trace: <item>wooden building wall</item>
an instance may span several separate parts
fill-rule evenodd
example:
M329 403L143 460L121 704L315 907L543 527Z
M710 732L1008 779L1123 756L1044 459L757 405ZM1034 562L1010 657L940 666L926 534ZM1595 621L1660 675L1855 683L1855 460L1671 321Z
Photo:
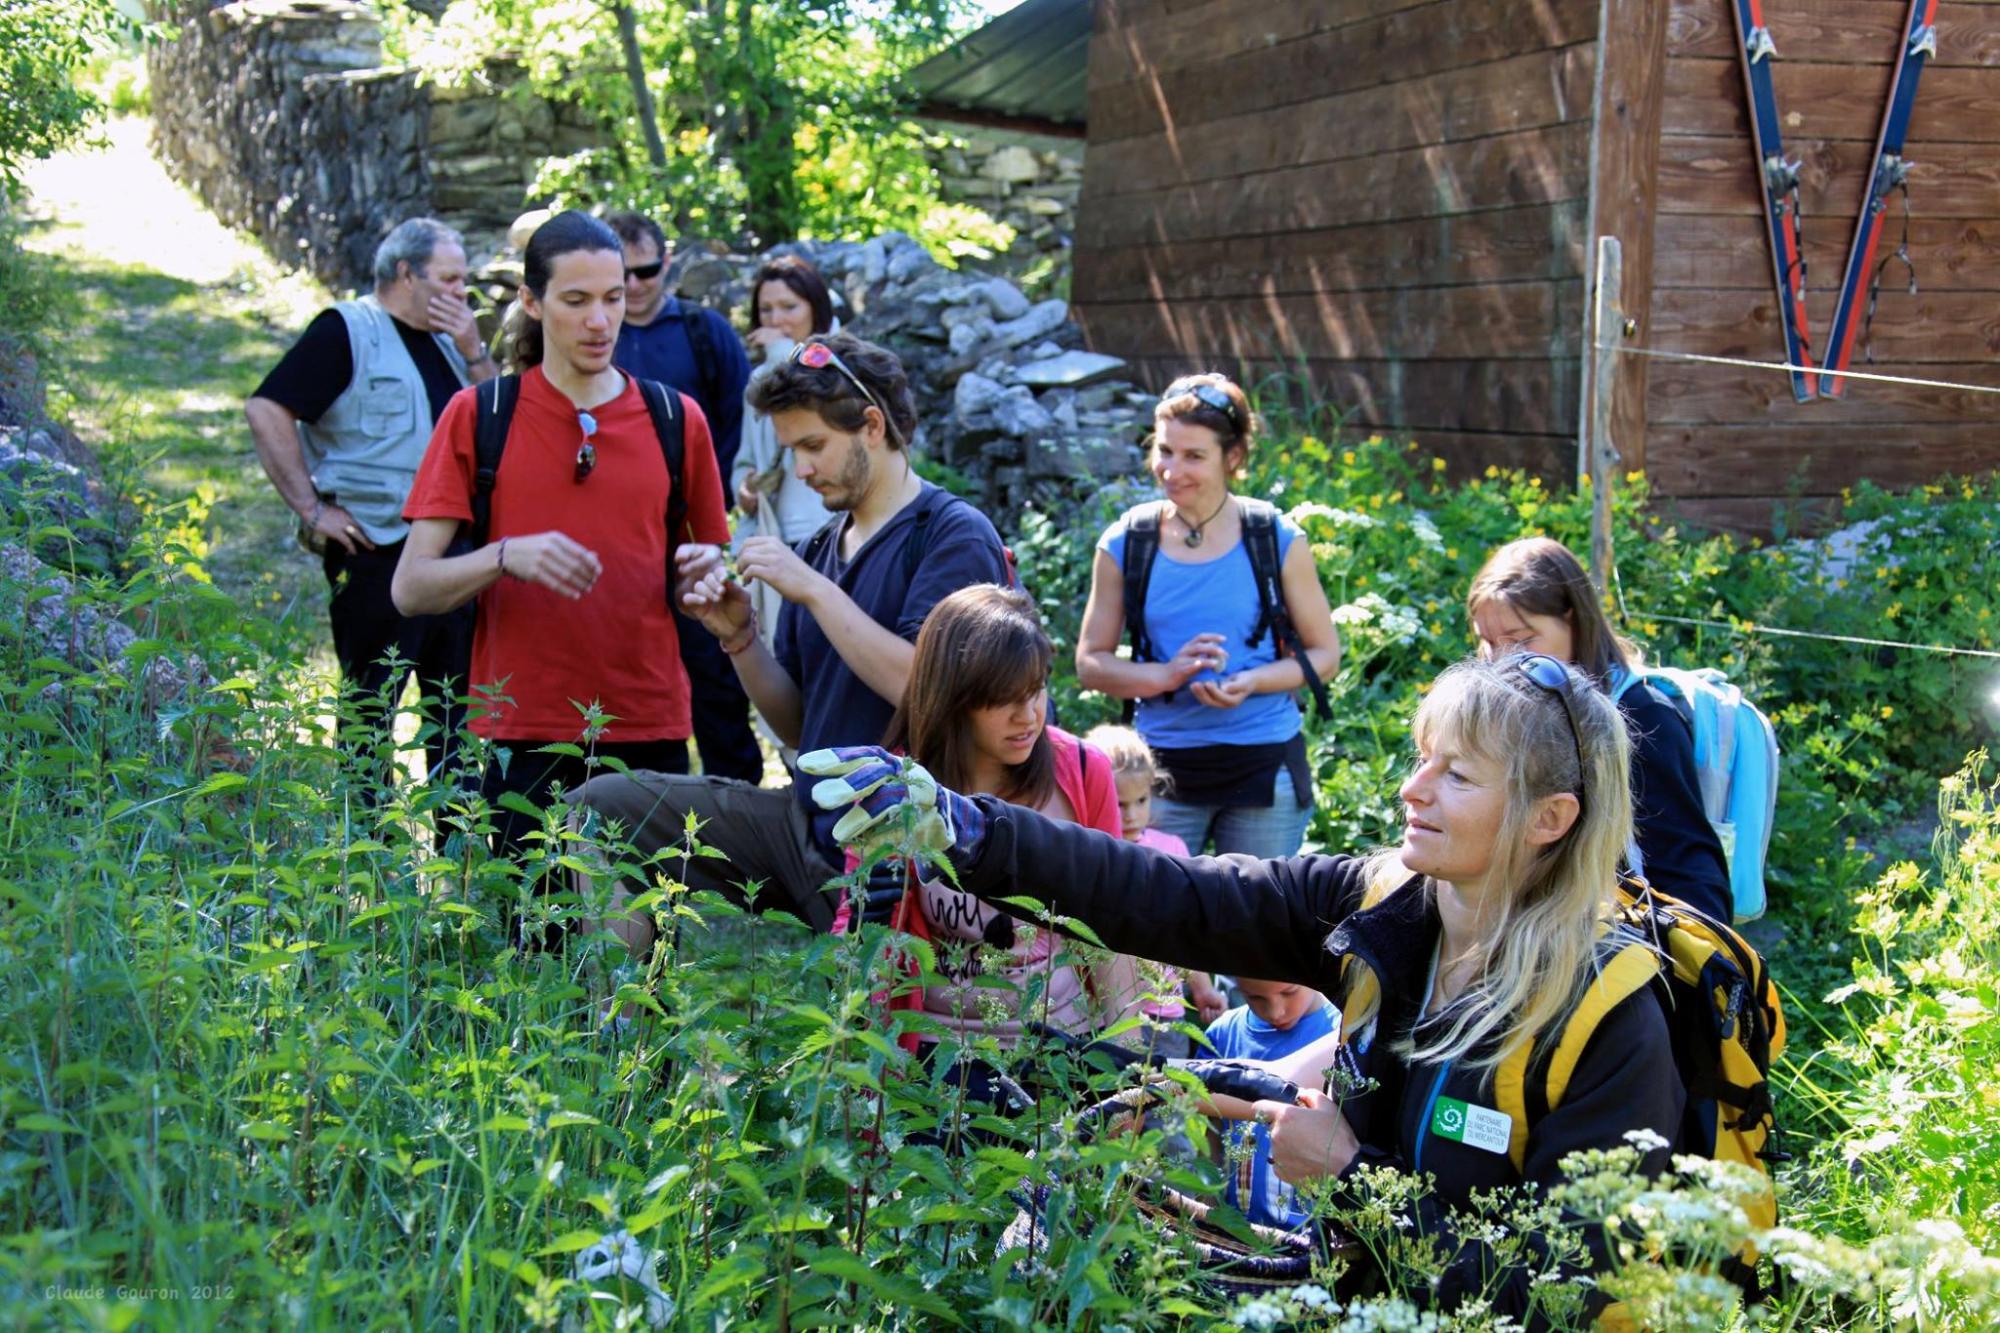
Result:
M1798 404L1782 374L1653 361L1646 369L1644 458L1657 492L1692 516L1729 526L1759 528L1777 496L1824 498L1863 478L1897 488L2000 465L2000 396L1853 381L1844 400ZM1853 368L1980 385L2000 385L2000 4L1944 3L1938 14L1939 49L1921 81L1905 153L1911 159L1909 249L1920 279L1918 296L1907 295L1907 271L1893 260L1884 271L1872 340L1877 364L1864 365L1858 343ZM1783 350L1728 0L1671 0L1667 29L1653 244L1653 286L1646 341L1669 349L1778 361ZM1808 329L1817 350L1827 335L1907 9L1903 0L1787 0L1764 9L1778 52L1775 80L1787 154L1802 161L1803 250L1808 264ZM1902 238L1901 201L1893 198L1882 255Z
M1097 0L1090 61L1090 138L1076 244L1074 303L1094 347L1134 359L1154 383L1191 368L1305 369L1323 394L1354 409L1353 421L1408 430L1458 463L1521 463L1560 477L1573 471L1590 236L1616 233L1624 244L1624 302L1644 345L1775 361L1782 352L1728 0ZM1846 400L1797 405L1782 374L1626 358L1616 385L1614 431L1628 467L1644 467L1666 503L1704 520L1757 529L1784 496L1828 497L1864 475L1891 486L2000 465L1996 399L1949 391L1854 383ZM1891 265L1872 334L1879 370L2000 386L2000 3L1944 3L1939 58L1925 74L1909 141L1917 298ZM1810 329L1825 336L1906 6L1903 0L1788 0L1770 7L1788 152L1803 158Z
M1353 408L1355 423L1403 427L1456 461L1528 464L1558 477L1574 471L1597 0L1100 0L1090 55L1089 140L1076 240L1074 302L1093 347L1135 360L1154 384L1190 369L1306 370L1322 393Z

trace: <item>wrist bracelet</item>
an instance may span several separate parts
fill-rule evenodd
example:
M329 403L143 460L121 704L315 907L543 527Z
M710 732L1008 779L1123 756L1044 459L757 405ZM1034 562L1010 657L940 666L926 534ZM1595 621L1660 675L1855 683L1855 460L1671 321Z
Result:
M325 504L323 500L316 497L311 515L306 521L307 527L316 530L325 509Z
M506 568L504 561L505 547L509 538L503 537L498 541L496 555L496 566L500 574L504 577L513 577Z
M722 651L727 655L733 657L745 651L758 637L758 622L753 609L741 642L733 645L718 643Z

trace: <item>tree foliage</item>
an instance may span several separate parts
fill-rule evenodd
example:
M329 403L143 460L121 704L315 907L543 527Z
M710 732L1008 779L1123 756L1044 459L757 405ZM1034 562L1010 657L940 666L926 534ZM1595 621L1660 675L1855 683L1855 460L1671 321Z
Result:
M85 134L102 108L94 95L80 84L78 77L90 60L124 23L108 0L0 0L0 126L0 189L11 195L18 191L20 170L27 162L48 158Z
M543 0L456 0L435 23L404 10L399 35L409 58L447 82L478 77L495 54L520 57L535 89L586 105L614 129L605 144L548 163L540 187L559 202L629 205L670 217L682 231L767 244L801 235L851 234L897 227L920 233L937 230L939 207L919 128L910 123L898 75L961 31L976 10L967 0Z

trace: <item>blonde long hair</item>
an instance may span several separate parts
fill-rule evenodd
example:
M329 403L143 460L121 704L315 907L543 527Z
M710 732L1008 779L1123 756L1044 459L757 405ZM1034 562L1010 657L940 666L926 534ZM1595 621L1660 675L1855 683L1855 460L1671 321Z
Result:
M1485 958L1473 983L1442 1014L1442 1032L1421 1044L1411 1040L1401 1053L1427 1063L1464 1060L1473 1070L1489 1070L1572 1010L1597 975L1598 943L1614 902L1619 860L1632 834L1628 733L1616 706L1583 671L1566 666L1578 734L1574 743L1561 698L1524 676L1513 656L1495 662L1463 661L1442 672L1417 711L1412 736L1421 751L1448 746L1501 767L1507 799L1486 884L1493 905L1475 950ZM1549 845L1531 846L1526 839L1535 803L1548 795L1579 792L1582 811L1569 832ZM1370 864L1372 882L1407 884L1412 877L1393 851ZM1577 772L1580 749L1586 771ZM1427 878L1422 891L1436 892Z

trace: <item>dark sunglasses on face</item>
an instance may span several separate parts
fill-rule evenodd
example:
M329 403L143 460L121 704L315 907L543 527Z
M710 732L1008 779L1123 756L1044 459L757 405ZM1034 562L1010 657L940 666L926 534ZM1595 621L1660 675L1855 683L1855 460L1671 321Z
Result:
M1578 785L1579 821L1586 802L1587 771L1581 744L1581 728L1575 709L1573 694L1573 677L1567 665L1547 654L1517 654L1508 660L1531 683L1559 699L1568 722L1578 765Z
M596 455L593 441L599 426L591 412L579 410L577 414L578 423L583 434L583 438L575 457L574 482L581 483L592 473L596 464Z
M650 280L659 276L665 265L664 260L641 265L628 265L624 271L628 279Z
M1235 401L1229 394L1211 384L1200 384L1183 388L1171 387L1162 399L1162 403L1170 402L1180 398L1191 396L1203 404L1221 413L1234 429L1241 430L1242 424Z

